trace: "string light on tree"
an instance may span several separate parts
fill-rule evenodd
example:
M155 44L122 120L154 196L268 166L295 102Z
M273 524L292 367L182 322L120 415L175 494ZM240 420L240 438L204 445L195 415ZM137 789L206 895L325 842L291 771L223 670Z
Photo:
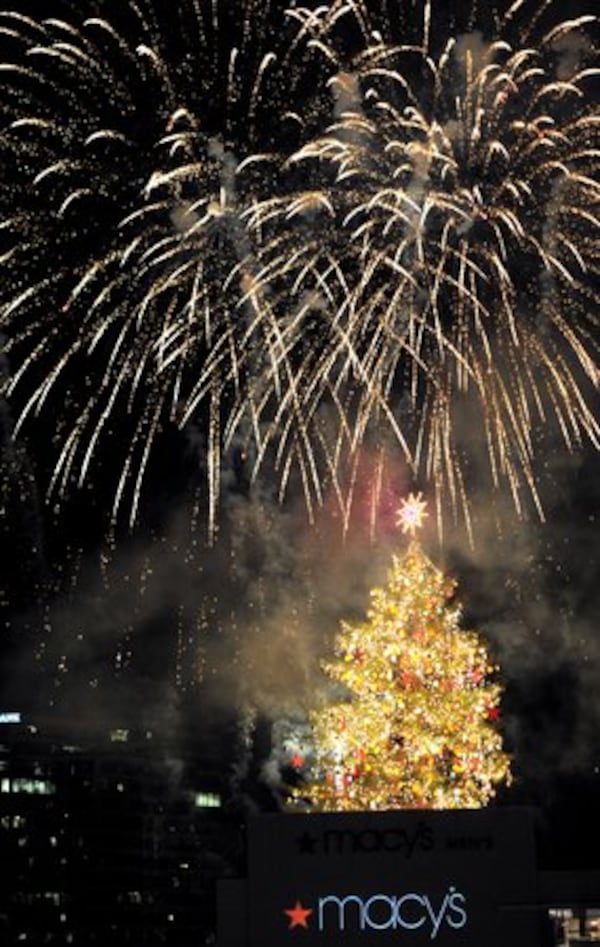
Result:
M420 495L410 495L399 508L398 523L412 539L403 557L393 557L386 586L371 591L371 605L363 622L343 622L335 643L335 658L322 664L325 673L337 687L336 697L311 713L311 722L317 760L305 784L293 791L295 801L308 800L311 810L377 810L395 808L479 808L492 798L499 784L510 782L510 761L497 728L501 687L492 677L498 669L491 662L484 642L476 632L461 630L461 609L454 598L456 584L431 563L415 537L426 515L426 505Z

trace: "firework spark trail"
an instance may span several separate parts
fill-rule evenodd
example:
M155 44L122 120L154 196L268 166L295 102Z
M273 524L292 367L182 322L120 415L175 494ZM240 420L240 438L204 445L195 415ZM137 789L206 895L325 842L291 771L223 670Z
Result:
M43 249L60 223L86 232L85 217L91 212L111 221L108 235L98 225L89 257L64 246L65 263L7 302L3 314L10 333L9 352L17 368L7 390L13 396L26 391L18 427L36 412L74 364L86 365L98 355L100 379L75 410L61 444L50 487L62 494L89 474L105 433L117 415L134 417L134 426L115 494L113 517L128 496L131 522L136 519L142 482L153 440L167 420L178 426L200 412L206 413L210 519L213 530L224 432L230 443L237 430L249 425L261 457L263 436L273 441L273 402L285 387L287 411L296 415L294 425L286 418L290 454L280 464L288 471L295 456L303 472L308 501L320 492L319 476L280 322L257 284L255 255L241 212L252 204L256 178L262 194L272 188L273 139L279 134L278 122L264 116L278 85L294 95L293 50L282 50L290 77L283 85L276 54L266 47L268 5L252 0L237 7L233 46L225 48L232 24L227 4L195 2L187 11L191 37L189 55L174 64L150 3L128 4L135 22L134 39L118 24L93 16L76 25L56 20L37 21L12 12L1 14L0 27L16 44L15 61L2 64L12 81L1 146L22 173L21 214L5 219L13 285L32 279L26 269L31 258L49 266ZM154 113L149 116L139 98L154 97ZM46 375L28 391L39 365ZM59 313L51 326L46 309Z
M444 494L465 510L466 481L453 436L457 396L473 388L480 404L494 483L506 476L518 510L524 484L540 509L534 474L533 414L543 421L552 411L569 447L588 437L598 447L600 428L585 395L585 380L598 387L597 345L598 299L592 288L597 271L600 142L598 117L593 108L600 70L575 64L569 79L555 79L555 43L595 23L594 16L581 16L548 29L537 48L516 48L503 38L487 44L477 34L450 39L437 57L427 47L430 12L425 11L423 41L410 45L381 44L362 4L349 2L330 6L328 28L321 31L317 47L337 71L332 80L344 90L343 108L322 135L312 138L288 159L288 166L301 166L312 187L312 207L326 209L326 255L338 254L338 266L348 275L332 325L345 318L352 357L363 369L366 395L356 408L356 430L367 427L357 419L377 413L372 391L390 392L410 373L414 412L418 422L413 455L436 485L439 512ZM327 383L338 387L351 376L351 366L332 333L329 341L336 355L324 354ZM365 43L350 63L333 28L344 17L353 18ZM298 196L277 202L274 245L278 247ZM331 269L316 246L310 271ZM268 200L263 223L273 223L273 202ZM287 264L268 278L287 279ZM298 244L298 230L290 226L290 246ZM525 284L523 269L533 274Z
M597 20L586 13L561 23L553 13L556 3L517 0L496 23L497 35L483 38L473 14L464 30L435 22L436 8L424 2L418 31L401 3L368 6L359 0L285 9L257 0L231 7L217 0L191 0L182 7L186 35L176 41L150 0L130 1L112 21L97 16L39 21L14 12L0 13L0 36L9 53L0 69L8 80L0 147L15 180L2 191L1 255L9 277L2 317L14 373L5 390L20 404L19 431L78 367L91 381L66 410L51 487L61 495L90 476L116 419L133 423L114 498L113 517L126 502L133 524L154 441L167 425L204 424L210 528L214 530L222 452L241 435L254 461L254 476L269 462L277 472L283 496L296 469L311 512L331 484L347 523L363 442L390 428L411 468L434 481L439 525L447 507L468 517L468 464L459 439L461 405L467 395L478 404L494 485L507 478L518 511L526 489L537 504L534 427L553 415L569 448L600 435L585 386L598 386L597 342L600 118L593 109L600 76L589 32Z

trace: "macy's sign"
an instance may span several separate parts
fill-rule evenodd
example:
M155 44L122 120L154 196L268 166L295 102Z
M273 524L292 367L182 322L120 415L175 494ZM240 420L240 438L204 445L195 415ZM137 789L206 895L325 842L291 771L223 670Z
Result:
M450 886L441 902L436 904L428 895L412 892L396 895L377 893L365 898L354 894L343 895L327 894L317 899L316 908L305 907L297 900L295 906L284 911L289 919L289 929L301 927L321 931L413 931L422 930L429 933L430 940L435 940L443 926L458 930L467 924L466 896Z

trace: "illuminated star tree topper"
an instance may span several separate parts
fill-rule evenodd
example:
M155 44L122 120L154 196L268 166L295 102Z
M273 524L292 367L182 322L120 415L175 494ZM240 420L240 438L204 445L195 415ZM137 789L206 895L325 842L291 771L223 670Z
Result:
M397 523L402 529L403 533L408 533L413 539L417 531L423 526L424 520L428 515L426 508L427 504L422 497L422 493L415 494L411 493L408 497L402 500L400 507L397 513Z

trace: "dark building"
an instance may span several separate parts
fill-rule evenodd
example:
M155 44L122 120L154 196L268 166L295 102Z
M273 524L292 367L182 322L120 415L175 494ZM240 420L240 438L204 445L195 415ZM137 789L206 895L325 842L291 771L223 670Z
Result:
M414 881L419 899L441 897L433 882L425 846L422 878L414 869L415 858L400 850L400 874L391 863L389 885L381 874L380 858L373 855L376 823L365 834L361 819L378 815L353 813L347 826L354 831L357 819L363 853L352 870L351 852L332 850L329 834L324 851L319 850L318 816L266 814L278 806L259 779L264 746L248 756L245 768L235 768L235 724L211 714L209 726L169 735L117 726L94 732L71 721L20 719L20 714L0 714L0 849L4 880L0 893L0 945L102 947L169 945L176 947L199 947L217 943L222 947L278 947L305 933L301 923L308 907L314 922L322 893L338 897L341 866L358 880L364 864L379 865L374 889L380 910L391 905L398 876L404 895ZM518 932L526 930L535 912L535 941L522 941L526 947L578 947L600 941L600 860L579 865L561 859L551 824L536 811L526 852L519 850L527 833L513 833L517 850L499 859L507 884L502 910L513 911ZM470 870L478 858L485 860L494 828L494 810L486 810L492 828L475 832L475 844L468 832L452 850L452 878L439 871L443 884L457 884L469 899L469 931L472 926L470 905L481 899L473 880L487 877L499 892L496 868ZM383 849L404 844L404 821L422 817L398 812ZM423 824L431 822L434 839L449 837L441 814L422 814ZM266 916L282 934L278 943L260 943ZM516 877L513 867L522 871L528 858L530 867L521 887L509 890ZM440 947L454 935L447 923L435 937ZM328 856L340 857L331 888ZM323 925L332 923L330 904L323 911ZM509 833L498 830L498 846L505 845ZM373 898L370 874L362 892ZM354 932L361 947L368 947L361 930ZM392 922L375 914L370 919L377 925ZM348 906L348 925L358 923ZM266 897L262 915L256 913L259 901ZM257 859L257 839L262 839L262 854ZM507 811L500 805L495 811L504 819ZM280 848L289 835L289 853ZM462 918L455 904L453 920ZM344 824L344 846L350 837ZM379 928L374 934L384 944Z
M0 896L0 943L5 947L16 945L137 945L169 944L184 947L208 943L215 928L215 880L238 870L239 818L227 803L227 779L223 760L205 752L201 763L172 755L152 732L135 733L121 728L67 742L47 727L17 722L15 714L12 721L0 725L0 847L5 880Z
M469 810L406 810L264 814L248 821L248 874L237 880L224 880L219 887L218 947L285 947L294 943L309 947L421 947L434 943L438 947L583 947L600 941L600 871L549 870L543 867L539 847L539 812L527 807L496 806Z

